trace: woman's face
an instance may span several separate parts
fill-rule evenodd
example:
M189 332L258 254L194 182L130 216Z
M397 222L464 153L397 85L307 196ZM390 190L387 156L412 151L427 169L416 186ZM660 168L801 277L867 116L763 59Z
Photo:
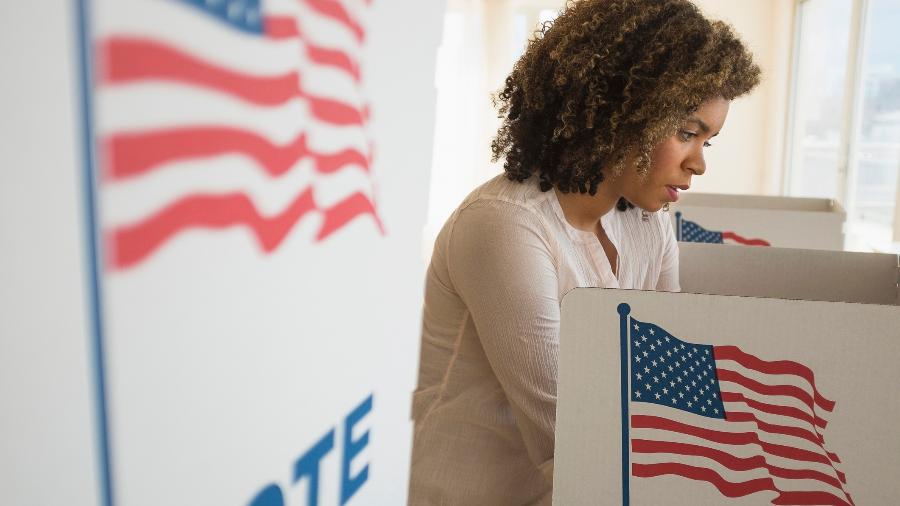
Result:
M679 192L689 189L693 175L702 175L706 169L703 152L705 148L710 146L709 140L717 135L724 124L729 108L729 102L722 97L705 101L694 114L685 120L677 133L661 142L652 152L651 166L647 178L641 178L633 165L623 173L623 179L619 189L622 196L639 208L652 212L659 210L666 204L678 201Z

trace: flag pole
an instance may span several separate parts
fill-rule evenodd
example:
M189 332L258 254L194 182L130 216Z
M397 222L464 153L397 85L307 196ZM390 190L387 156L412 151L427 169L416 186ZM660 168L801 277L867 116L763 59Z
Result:
M630 452L630 439L629 430L630 426L629 409L630 398L629 393L629 321L630 306L625 303L620 303L617 308L620 318L620 369L621 401L622 453L622 506L629 506Z
M682 219L682 214L679 210L675 213L676 219L676 237L677 241L681 241L682 239L682 229L681 225Z

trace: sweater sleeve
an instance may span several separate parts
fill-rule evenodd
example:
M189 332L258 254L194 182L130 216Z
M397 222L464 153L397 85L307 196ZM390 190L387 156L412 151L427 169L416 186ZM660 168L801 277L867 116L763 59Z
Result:
M456 220L450 240L448 260L450 279L467 308L487 358L510 403L529 457L552 484L560 316L558 276L550 236L541 217L525 207L502 201L477 201L461 211Z

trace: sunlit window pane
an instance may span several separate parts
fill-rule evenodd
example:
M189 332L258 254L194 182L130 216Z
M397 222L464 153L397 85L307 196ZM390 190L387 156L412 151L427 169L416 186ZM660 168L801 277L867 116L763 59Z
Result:
M797 79L795 86L794 124L789 189L791 195L830 198L837 198L838 176L841 149L842 113L844 98L852 2L844 0L810 0L800 4L800 33L797 60Z
M896 0L870 0L861 81L861 120L854 140L856 144L855 170L851 186L852 196L848 230L848 245L854 249L882 249L894 239L895 208L898 191L898 169L900 165L900 30L900 3Z

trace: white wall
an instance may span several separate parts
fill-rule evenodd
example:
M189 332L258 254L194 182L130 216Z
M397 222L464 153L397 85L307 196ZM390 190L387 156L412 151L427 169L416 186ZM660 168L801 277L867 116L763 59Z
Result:
M693 0L697 5L711 17L731 23L750 48L763 73L761 83L752 94L734 102L722 134L715 139L713 148L708 151L707 159L709 170L695 185L696 191L723 193L780 194L783 169L783 158L790 73L790 56L793 33L793 20L794 2L790 0Z
M0 389L0 503L28 505L57 504L99 504L94 409L94 376L91 370L88 307L84 246L83 200L79 119L74 12L75 1L53 9L48 2L32 2L19 5L5 4L0 17L0 55L4 64L4 76L0 84L0 152L4 156L0 186Z

